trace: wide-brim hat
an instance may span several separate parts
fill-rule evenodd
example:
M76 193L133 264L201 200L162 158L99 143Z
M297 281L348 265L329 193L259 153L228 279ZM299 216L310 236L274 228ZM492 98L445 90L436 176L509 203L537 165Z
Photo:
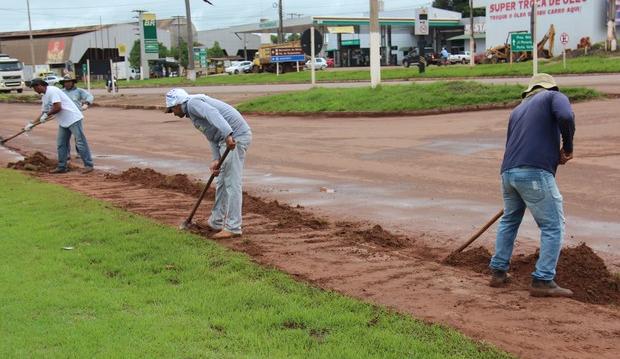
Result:
M544 88L548 90L558 90L558 86L555 80L551 75L544 73L540 73L535 75L530 79L528 87L522 94L522 98L524 98L532 91L537 88Z
M71 81L75 83L77 82L77 78L76 80L75 76L69 75L65 75L62 80L57 81L62 85L64 85L65 82L67 82Z

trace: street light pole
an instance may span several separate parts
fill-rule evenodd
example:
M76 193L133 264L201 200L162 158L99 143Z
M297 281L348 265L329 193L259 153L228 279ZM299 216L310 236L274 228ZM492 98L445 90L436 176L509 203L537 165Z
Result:
M473 67L475 66L475 40L474 33L475 35L474 28L473 6L473 0L470 0L470 5L469 3L470 9L470 66Z
M31 21L31 17L29 4L29 0L26 0L27 6L28 15L29 29L30 49L31 54L31 58L33 74L34 76L36 62L35 64L35 56L32 31Z
M187 35L188 56L187 79L191 81L195 81L196 75L194 68L194 64L193 41L193 36L192 25L190 4L189 0L185 0L186 10Z
M381 81L380 58L380 36L378 14L379 5L377 0L370 0L370 57L371 87L375 88L379 85Z
M538 52L536 36L537 28L536 24L537 20L537 1L534 1L532 7L531 21L532 43L533 65L533 75L538 74Z

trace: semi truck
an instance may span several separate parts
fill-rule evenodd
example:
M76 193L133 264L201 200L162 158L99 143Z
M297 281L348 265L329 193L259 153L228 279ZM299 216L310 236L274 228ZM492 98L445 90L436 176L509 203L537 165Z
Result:
M0 54L0 92L9 92L13 90L17 91L18 93L22 93L25 86L24 80L23 65L20 61L5 54Z

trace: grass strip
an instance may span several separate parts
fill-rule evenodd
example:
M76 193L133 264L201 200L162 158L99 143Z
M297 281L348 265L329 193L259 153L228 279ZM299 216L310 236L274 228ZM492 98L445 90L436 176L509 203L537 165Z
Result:
M454 81L423 84L394 85L380 86L373 90L369 87L359 88L315 88L310 90L265 96L257 98L241 103L236 107L243 112L264 112L285 113L289 112L304 113L327 112L389 112L442 109L476 105L509 103L519 100L524 87L519 85L496 85L486 84L470 81ZM602 95L596 91L586 88L562 88L563 92L573 100L583 100L596 98Z
M532 76L532 61L519 63L509 64L492 64L476 65L473 69L467 65L429 66L424 74L419 74L417 67L405 68L384 68L381 72L382 80L400 80L434 78L460 78L510 76ZM221 75L205 77L201 77L192 82L182 77L149 79L141 81L137 80L128 81L122 80L117 81L122 92L122 87L159 87L221 85L250 84L303 83L310 83L310 71L301 71L277 75L269 73L232 75ZM567 59L567 68L563 69L562 60L557 58L549 61L540 61L539 66L539 71L555 75L562 74L620 73L620 57L598 56L593 55ZM317 81L324 82L359 81L370 81L370 74L368 69L352 70L335 70L330 69L323 71L317 71ZM95 88L105 88L105 81L93 81L91 85Z
M326 292L295 281L283 273L255 265L244 255L232 252L199 237L152 222L55 185L47 184L13 171L0 170L0 284L0 357L93 358L193 358L198 357L247 358L366 358L370 357L393 358L503 358L509 356L489 346L474 342L455 331L438 325L428 325L404 316L330 292Z

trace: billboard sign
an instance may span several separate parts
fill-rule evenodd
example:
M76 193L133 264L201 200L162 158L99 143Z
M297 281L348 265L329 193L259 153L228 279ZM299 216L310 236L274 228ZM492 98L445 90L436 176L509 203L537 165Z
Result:
M145 45L145 54L159 54L159 48L157 38L157 34L156 19L155 14L151 13L144 13L142 17L142 22L143 30Z
M207 68L208 64L207 53L207 48L203 47L195 47L193 48L194 54L194 67L197 68Z
M51 40L48 42L47 61L48 64L53 64L64 63L63 59L64 55L65 42L64 39L57 39L55 40Z

